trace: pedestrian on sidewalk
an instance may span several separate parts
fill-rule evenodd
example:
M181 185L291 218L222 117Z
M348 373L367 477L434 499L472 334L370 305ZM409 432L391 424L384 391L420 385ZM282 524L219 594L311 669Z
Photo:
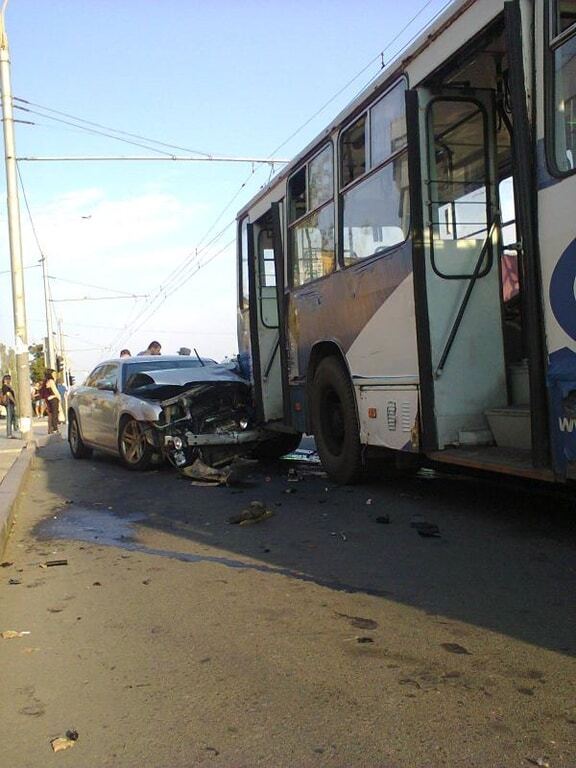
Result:
M7 374L3 376L2 383L2 403L5 407L6 411L6 434L7 438L13 438L17 437L12 433L17 430L16 409L16 400L14 391L11 385L11 374Z
M61 399L54 378L54 371L48 368L45 372L44 379L41 386L40 393L41 397L45 400L48 411L48 434L59 433L58 424L58 418Z

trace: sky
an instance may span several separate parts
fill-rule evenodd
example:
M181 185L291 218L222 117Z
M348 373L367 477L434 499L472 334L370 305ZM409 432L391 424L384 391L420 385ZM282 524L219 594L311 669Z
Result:
M385 63L448 4L449 0L290 0L213 0L209 3L197 0L9 0L5 24L10 46L14 103L17 108L16 148L18 157L161 156L149 148L176 154L290 159L306 146L380 70L383 51ZM41 342L47 333L39 256L46 255L53 323L60 321L70 369L80 380L99 362L127 347L135 354L155 338L168 355L185 346L219 360L236 352L235 213L271 178L270 166L232 163L152 161L81 161L35 162L21 160L18 165L22 181L20 201L29 343ZM0 342L14 343L4 174L0 214ZM132 134L183 148L172 149L125 135ZM93 131L111 134L147 147L122 142Z

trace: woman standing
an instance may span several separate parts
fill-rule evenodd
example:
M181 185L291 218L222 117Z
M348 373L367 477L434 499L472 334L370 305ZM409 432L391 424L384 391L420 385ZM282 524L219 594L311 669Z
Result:
M6 434L7 438L15 438L13 431L17 431L16 410L16 403L15 394L12 385L10 373L3 376L2 383L2 397L3 403L6 409Z
M48 411L48 434L58 433L58 417L61 398L55 383L53 370L47 368L40 390L40 396L46 403Z

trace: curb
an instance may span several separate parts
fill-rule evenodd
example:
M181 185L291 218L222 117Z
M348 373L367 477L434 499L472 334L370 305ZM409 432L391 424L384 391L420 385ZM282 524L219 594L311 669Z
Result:
M28 442L10 468L0 484L0 557L3 556L13 522L19 495L35 456L38 443L33 440Z

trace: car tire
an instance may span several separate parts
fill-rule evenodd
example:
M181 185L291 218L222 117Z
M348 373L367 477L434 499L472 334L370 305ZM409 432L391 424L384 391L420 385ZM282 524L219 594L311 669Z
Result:
M69 413L68 436L68 440L71 452L74 458L77 459L90 458L93 452L92 449L85 445L82 439L77 418L74 412Z
M363 477L364 467L354 393L348 374L341 362L336 357L327 357L319 363L312 383L310 403L312 425L318 451L323 467L334 482L344 485L358 482Z
M276 460L285 455L297 449L300 444L302 437L301 433L291 434L293 433L270 433L270 436L261 442L253 449L252 454L254 458L264 462Z
M119 431L118 442L119 455L124 465L129 469L135 471L142 471L146 469L150 466L154 452L153 446L148 441L146 435L146 427L145 423L129 417L124 417L121 422Z

